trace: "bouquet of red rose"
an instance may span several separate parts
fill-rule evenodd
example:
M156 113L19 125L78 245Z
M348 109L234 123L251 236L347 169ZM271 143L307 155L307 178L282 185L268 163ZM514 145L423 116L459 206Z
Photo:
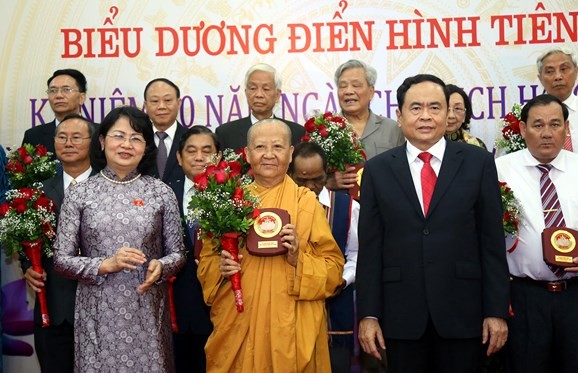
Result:
M520 205L513 192L506 182L499 182L503 212L503 222L504 236L506 237L510 235L515 238L515 242L508 250L508 252L513 252L517 246L518 240L518 232L520 209Z
M510 153L527 148L526 143L521 134L520 127L520 119L522 107L518 104L514 104L511 112L508 113L500 123L500 136L495 143L496 148L501 149L506 153Z
M201 234L203 238L211 238L215 244L215 251L225 250L231 253L235 261L239 261L238 257L239 241L243 240L259 213L257 209L258 199L245 189L251 180L241 176L242 166L240 162L224 160L216 164L209 164L205 172L198 175L194 178L196 192L189 203L189 212L187 217L188 221L197 221L201 228ZM235 298L236 307L238 312L243 312L243 304L240 272L231 277L231 283Z
M42 273L41 254L43 253L48 257L52 256L51 247L55 236L54 227L56 222L54 202L39 189L25 187L6 192L7 201L0 205L0 238L2 242L7 256L22 252L28 257L32 264L32 269L38 273ZM46 300L45 290L43 286L38 294L41 310L43 326L49 326L49 319Z
M56 164L58 161L51 159L52 153L48 152L45 146L39 145L35 146L28 144L24 145L8 153L8 161L6 165L6 169L9 175L9 180L13 188L28 187L32 186L36 182L40 182L56 175Z
M304 126L306 133L301 139L301 141L318 143L324 151L327 159L327 171L331 173L337 171L344 171L350 166L362 163L366 157L363 151L363 145L354 130L345 117L335 115L329 112L322 114L319 112L315 112L309 118Z
M241 175L242 181L241 179L242 184L247 185L253 181L253 172L251 166L248 162L244 149L240 149L236 151L227 147L223 152L223 159L228 162L236 162L240 163L241 167Z

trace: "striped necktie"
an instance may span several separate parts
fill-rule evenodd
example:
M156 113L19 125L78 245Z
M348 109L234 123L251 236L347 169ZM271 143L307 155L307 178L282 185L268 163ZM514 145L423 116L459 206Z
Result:
M565 227L565 221L559 200L557 194L556 189L549 175L552 165L550 164L540 164L536 166L542 173L540 180L540 190L545 224L545 228L554 227ZM548 266L556 276L560 277L565 274L564 270L560 267L552 266L548 265Z

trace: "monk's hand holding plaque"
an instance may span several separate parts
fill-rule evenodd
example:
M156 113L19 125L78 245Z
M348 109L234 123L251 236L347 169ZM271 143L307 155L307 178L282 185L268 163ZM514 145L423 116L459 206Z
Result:
M274 208L265 208L260 210L260 215L254 222L247 235L247 249L250 254L257 256L273 256L287 254L292 245L291 238L283 231L285 226L290 223L290 218L289 214L286 210ZM293 240L298 240L293 234Z
M550 227L545 229L542 233L543 257L545 262L550 265L560 267L572 267L577 265L574 262L574 258L578 257L578 250L576 247L576 239L578 236L578 231L565 227Z

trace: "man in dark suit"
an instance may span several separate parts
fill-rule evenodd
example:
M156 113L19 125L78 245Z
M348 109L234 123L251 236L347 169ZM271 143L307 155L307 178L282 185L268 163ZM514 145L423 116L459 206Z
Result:
M247 144L247 133L250 127L258 121L263 119L276 118L273 114L273 109L281 96L281 78L277 70L268 64L260 63L251 67L247 72L245 76L245 93L251 112L250 116L221 125L216 129L216 133L221 143L222 149L230 148L236 151L244 148ZM292 134L292 146L298 144L305 133L303 126L277 117L290 127Z
M176 84L169 80L164 78L157 78L149 82L144 89L145 109L151 120L154 128L155 136L155 143L158 147L156 176L164 182L169 183L176 180L183 179L184 175L182 170L178 165L176 156L179 140L182 135L186 130L176 119L178 115L181 103L180 94L180 90Z
M215 134L205 126L193 126L184 133L178 144L177 159L185 174L185 178L175 181L170 184L177 198L181 215L183 219L183 229L185 233L184 243L187 250L187 261L185 266L179 273L173 284L174 303L178 328L178 332L173 334L176 368L177 373L205 372L206 361L204 347L213 328L210 319L209 307L204 304L201 286L197 277L197 266L194 256L195 234L196 226L188 223L184 220L188 210L188 202L194 192L193 181L194 177L204 171L208 158L215 155L221 156L219 143Z
M47 93L50 106L54 113L55 117L53 121L26 130L22 143L29 143L33 145L44 145L50 152L55 153L54 138L56 128L65 116L73 114L80 114L81 107L86 98L87 82L85 77L80 71L73 69L62 69L54 72L47 82Z
M361 189L359 232L360 244L357 271L357 299L360 343L366 352L378 358L386 347L390 373L403 372L477 372L480 367L480 355L483 343L487 343L486 354L497 352L506 342L509 293L509 279L503 234L501 201L496 170L492 155L481 148L444 140L449 96L444 83L438 77L423 74L406 79L397 91L399 108L397 112L398 122L407 140L406 144L376 156L366 163Z
M36 353L43 373L52 372L73 372L74 362L74 338L73 334L76 281L64 278L55 273L52 258L42 257L44 273L40 274L34 271L27 257L23 256L19 259L27 283L33 291L39 292L41 287L45 287L50 319L50 326L43 328L40 312L39 301L35 302L34 319L35 323L34 338ZM62 172L55 176L43 182L43 189L46 195L55 202L58 213L64 197L66 189L85 180L90 176L95 173L91 167L89 158L90 140L94 130L94 125L86 119L77 114L73 114L64 118L56 130L56 135L53 139L56 154L62 165Z

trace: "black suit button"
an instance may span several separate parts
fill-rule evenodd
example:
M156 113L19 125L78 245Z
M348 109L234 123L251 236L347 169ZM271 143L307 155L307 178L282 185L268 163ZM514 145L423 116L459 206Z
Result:
M429 235L429 231L427 228L423 230L422 233L425 235Z

